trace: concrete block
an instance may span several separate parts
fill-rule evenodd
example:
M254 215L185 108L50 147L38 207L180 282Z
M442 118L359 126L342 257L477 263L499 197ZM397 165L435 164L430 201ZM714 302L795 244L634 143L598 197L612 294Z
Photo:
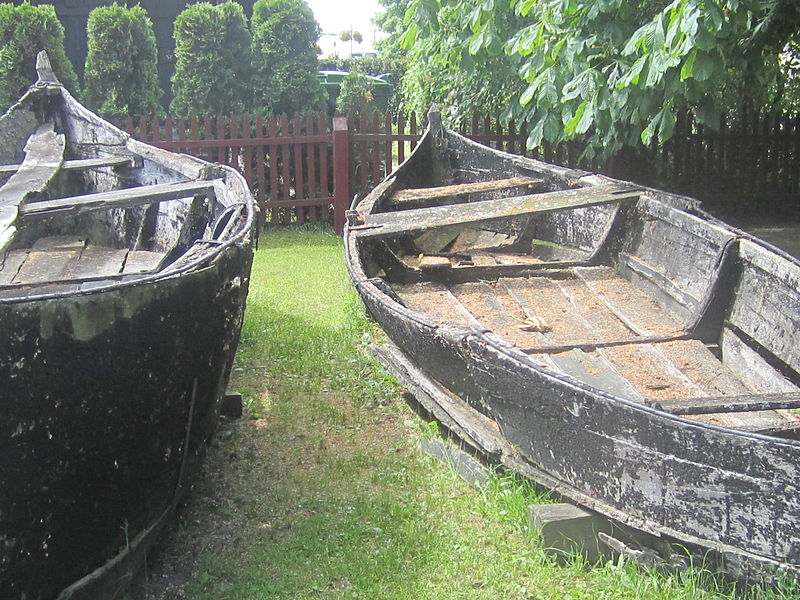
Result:
M542 544L546 551L551 552L559 558L559 562L564 562L569 554L579 553L590 563L596 563L600 559L608 559L612 557L610 549L597 538L599 533L612 534L614 528L612 523L604 517L571 504L561 503L559 504L533 505L529 507L531 528L541 533Z
M433 438L422 438L419 443L423 451L455 469L464 480L477 487L482 487L486 485L488 477L488 469L475 458L447 441L435 437Z
M243 400L241 394L233 392L226 392L223 398L220 410L223 415L235 418L241 418L243 413Z

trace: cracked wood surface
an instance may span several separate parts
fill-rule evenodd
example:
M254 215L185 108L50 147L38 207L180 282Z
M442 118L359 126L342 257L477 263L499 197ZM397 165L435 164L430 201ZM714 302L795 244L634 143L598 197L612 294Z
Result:
M357 232L360 238L376 238L421 231L431 228L470 223L475 223L498 219L566 209L635 200L639 198L639 191L618 185L601 186L555 191L509 198L479 201L467 203L365 215L365 228Z
M25 159L18 169L0 189L0 248L6 245L14 231L13 226L18 216L21 204L33 196L42 193L61 167L65 148L65 139L63 135L54 133L53 122L41 124L29 138L25 147Z
M209 194L214 191L214 181L194 181L151 185L57 199L30 203L21 207L20 212L25 219L41 218L66 214L76 214L99 210L118 208L126 208L142 205L151 204Z
M544 183L543 179L527 177L516 177L504 179L426 188L419 188L400 190L391 196L390 202L400 204L424 200L429 200L467 194L481 193L523 187L536 188Z

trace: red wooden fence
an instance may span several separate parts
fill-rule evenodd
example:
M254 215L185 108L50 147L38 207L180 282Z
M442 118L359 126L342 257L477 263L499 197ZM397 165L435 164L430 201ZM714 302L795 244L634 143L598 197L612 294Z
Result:
M341 116L335 133L333 120L324 113L263 118L246 115L226 115L173 119L128 119L119 125L137 138L170 150L184 152L237 168L247 180L261 209L261 221L281 225L319 221L334 222L339 231L353 195L364 195L411 153L425 125L413 114L396 116L377 113ZM800 120L796 117L748 116L732 126L724 121L719 132L710 133L687 117L678 121L672 141L633 156L618 157L602 165L580 160L583 145L578 141L526 150L527 131L513 122L503 125L496 119L474 115L457 127L464 135L492 147L572 167L580 167L692 195L733 212L755 207L759 212L797 212L800 201Z

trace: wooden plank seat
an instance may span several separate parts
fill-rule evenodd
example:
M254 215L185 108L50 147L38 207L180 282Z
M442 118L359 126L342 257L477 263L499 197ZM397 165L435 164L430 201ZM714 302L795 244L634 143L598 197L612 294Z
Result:
M730 396L702 397L687 399L663 400L649 404L655 408L677 415L695 415L721 413L750 412L784 409L795 409L800 408L800 393L772 393L768 394L761 394Z
M201 195L211 195L214 191L215 180L204 180L176 183L160 184L115 190L106 192L28 203L20 207L20 214L26 219L42 218L70 214L78 214L98 210L104 210L118 208L124 208L186 198Z
M533 188L543 184L544 180L538 178L524 177L513 177L504 179L425 188L421 188L401 190L391 196L390 203L399 205L405 203L416 202L461 195L496 191L525 186Z
M65 160L61 165L61 170L79 170L93 168L108 167L131 166L133 163L133 159L129 157L111 156L101 158ZM0 165L0 175L5 174L11 174L15 173L21 168L22 164L11 164L7 165Z
M432 228L479 222L524 215L624 201L633 201L639 198L639 192L634 188L615 185L603 185L499 199L487 200L465 203L366 215L364 225L351 228L362 238L378 238L422 231Z

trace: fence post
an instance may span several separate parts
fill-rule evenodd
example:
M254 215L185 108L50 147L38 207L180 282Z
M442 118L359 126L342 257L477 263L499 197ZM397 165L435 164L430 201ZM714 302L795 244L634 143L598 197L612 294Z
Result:
M349 208L350 200L351 153L350 134L346 117L334 117L333 122L334 202L334 227L337 234L342 234L345 220L345 212Z

